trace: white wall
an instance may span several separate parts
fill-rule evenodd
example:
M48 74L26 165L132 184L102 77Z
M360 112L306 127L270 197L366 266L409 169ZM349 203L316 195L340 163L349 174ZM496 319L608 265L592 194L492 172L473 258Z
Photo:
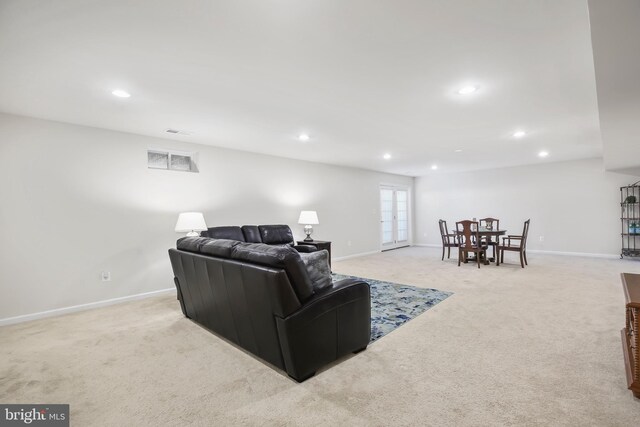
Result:
M53 122L0 113L0 179L0 232L2 237L0 264L0 319L143 293L174 287L167 251L180 236L173 231L178 213L184 211L203 211L209 226L281 223L289 224L298 238L305 237L297 220L300 210L317 210L321 224L314 227L314 238L333 241L333 256L338 257L379 250L379 183L412 185L413 178L293 160ZM148 147L199 152L200 174L146 169L146 151ZM104 270L112 272L112 282L101 282L98 275Z
M601 158L576 161L548 163L538 165L454 174L432 174L415 180L416 219L414 243L441 245L437 222L441 218L447 220L449 227L455 227L455 221L465 219L491 217L499 218L501 228L506 228L510 234L521 234L524 220L531 218L531 223L527 248L533 250L615 255L620 253L620 196L619 187L637 181L638 177L605 172ZM539 241L539 236L544 236L544 242Z

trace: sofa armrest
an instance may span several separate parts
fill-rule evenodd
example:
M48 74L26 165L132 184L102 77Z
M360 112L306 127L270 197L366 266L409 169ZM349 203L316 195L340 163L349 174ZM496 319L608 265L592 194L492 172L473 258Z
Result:
M312 319L331 309L360 299L367 299L370 307L370 288L368 283L357 279L348 278L332 283L334 284L318 292L303 305L300 310L287 317L287 319L296 319L297 322L301 322L305 319ZM370 319L370 309L369 311L369 321Z
M371 317L370 289L368 283L355 279L344 279L317 293L311 298L296 312L285 318L275 317L287 374L297 381L303 381L313 375L317 369L349 353L364 350L370 341Z
M293 245L293 248L302 253L309 253L318 251L318 248L314 246L302 244L303 245Z

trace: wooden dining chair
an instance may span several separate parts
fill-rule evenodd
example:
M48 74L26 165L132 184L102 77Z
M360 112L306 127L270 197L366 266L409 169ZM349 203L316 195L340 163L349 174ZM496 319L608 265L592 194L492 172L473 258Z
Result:
M504 237L502 243L497 246L498 253L498 257L496 257L496 263L497 267L500 263L504 263L504 251L515 251L520 253L520 262L523 269L527 265L528 265L526 253L526 246L530 220L530 218L524 222L524 225L522 235L508 235Z
M449 234L447 224L445 220L439 219L439 227L442 239L442 245L443 243L442 252L442 260L444 260L445 248L447 249L447 258L450 259L450 249L453 247L458 247L459 245L458 240L458 236L454 233Z
M499 230L499 219L495 218L488 217L486 218L479 219L479 227L492 230ZM485 240L486 245L492 247L493 259L496 255L496 248L499 243L499 238L495 241L492 240L492 236L487 236Z
M480 267L481 258L486 257L486 252L487 246L483 244L482 240L479 238L478 229L478 222L476 221L465 220L456 222L456 230L458 235L459 243L458 266L460 266L462 259L466 264L469 251L475 253L475 256L477 263L479 269Z

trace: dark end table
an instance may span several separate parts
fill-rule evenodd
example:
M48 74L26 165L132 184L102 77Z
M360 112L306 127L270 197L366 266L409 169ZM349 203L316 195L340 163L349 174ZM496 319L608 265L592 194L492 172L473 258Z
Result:
M628 388L636 398L640 398L640 274L622 273L621 275L626 303L626 314L625 327L621 331L622 344Z

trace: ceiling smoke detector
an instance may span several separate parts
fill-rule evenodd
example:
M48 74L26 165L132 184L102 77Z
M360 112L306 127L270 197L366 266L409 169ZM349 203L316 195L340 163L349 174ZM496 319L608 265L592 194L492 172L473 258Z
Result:
M191 135L191 132L183 131L185 130L179 130L170 128L165 130L165 132L172 134L185 135Z

